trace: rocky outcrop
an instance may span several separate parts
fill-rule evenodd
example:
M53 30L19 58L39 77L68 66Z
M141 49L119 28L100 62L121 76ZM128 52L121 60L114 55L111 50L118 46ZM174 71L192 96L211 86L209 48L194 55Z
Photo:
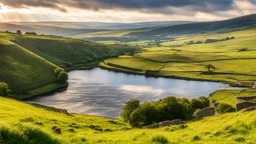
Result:
M236 100L236 110L238 111L240 110L249 108L253 106L256 106L256 103L254 101L256 98L256 96L248 96L246 97L237 97Z
M215 113L215 108L213 107L209 107L205 108L201 110L195 114L195 119L198 119L209 116L214 116L216 112Z

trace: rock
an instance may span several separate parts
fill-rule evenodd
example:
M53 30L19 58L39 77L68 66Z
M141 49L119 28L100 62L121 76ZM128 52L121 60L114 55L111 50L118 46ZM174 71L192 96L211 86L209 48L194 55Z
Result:
M212 104L213 106L213 107L217 108L217 107L219 104L219 102L216 102Z
M103 130L106 132L110 132L114 130L108 129Z
M244 109L243 112L247 112L256 110L256 106L251 106L251 107Z
M61 129L55 126L53 126L52 129L56 134L61 134Z
M155 128L159 128L159 123L155 124L149 125L147 126L142 127L144 128L152 129Z
M171 121L166 121L159 123L159 127L162 127L174 125L178 125L185 124L185 122L180 119L176 119Z
M198 119L209 116L214 116L216 112L215 113L215 108L213 107L206 107L208 108L204 108L195 114L195 118Z
M99 126L90 125L89 128L99 131L103 131L103 129Z
M57 128L53 131L57 134L61 134L62 133L60 128Z
M69 132L75 132L74 129L68 129Z

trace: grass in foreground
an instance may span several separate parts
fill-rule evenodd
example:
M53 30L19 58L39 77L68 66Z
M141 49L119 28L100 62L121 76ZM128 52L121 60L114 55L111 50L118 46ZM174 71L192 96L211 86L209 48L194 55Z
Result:
M4 98L0 98L0 115L1 119L0 126L0 143L35 143L76 143L104 143L117 144L136 143L140 144L145 143L203 143L211 144L224 143L255 143L256 139L254 135L256 131L256 112L249 112L245 113L239 112L221 115L205 118L201 120L193 122L189 122L185 125L181 126L167 127L156 129L130 129L130 127L121 121L114 119L100 117L75 114L71 116L59 113L43 110L21 102ZM60 128L62 132L61 134L56 134L52 129L53 126ZM98 131L90 127L91 125L98 126L104 130L102 131Z

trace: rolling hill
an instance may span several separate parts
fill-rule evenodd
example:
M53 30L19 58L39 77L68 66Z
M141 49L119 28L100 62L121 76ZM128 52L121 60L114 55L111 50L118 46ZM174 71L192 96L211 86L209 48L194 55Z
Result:
M27 93L31 90L41 87L44 87L35 92L40 93L40 90L51 89L60 86L54 84L56 81L56 77L54 74L54 69L60 66L60 67L69 69L72 68L78 69L82 67L87 68L89 63L97 62L105 58L115 57L122 54L127 53L133 53L138 50L138 48L121 45L106 45L93 43L75 39L52 36L23 35L21 36L16 34L8 33L0 33L0 81L8 83L10 88L15 95Z
M204 22L193 23L185 24L170 26L159 28L144 32L134 32L129 34L130 36L134 36L138 37L143 36L157 36L161 37L162 36L173 35L192 34L210 32L221 32L237 30L255 27L256 25L256 14L252 14L254 15L249 15L241 17L231 19L222 21Z

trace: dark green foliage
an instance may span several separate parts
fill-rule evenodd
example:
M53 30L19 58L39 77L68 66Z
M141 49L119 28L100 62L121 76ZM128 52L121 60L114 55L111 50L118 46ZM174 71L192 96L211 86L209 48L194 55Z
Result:
M211 69L216 69L216 67L214 65L210 64L209 64L204 67L209 70L207 71L210 72L211 72Z
M18 31L17 29L16 34L21 35L22 35L22 33L19 29Z
M209 101L206 97L201 97L198 99L189 100L185 98L166 97L168 98L166 98L162 99L155 102L147 102L140 105L138 100L132 100L128 102L123 106L123 110L121 115L125 120L125 121L130 123L131 126L136 127L140 127L156 123L167 120L181 119L186 120L190 119L195 110L195 109L208 107L209 105Z
M68 78L68 74L65 72L63 71L59 73L58 78L58 82L61 83L65 83L66 82Z
M121 117L125 120L123 121L128 122L130 118L131 113L136 109L138 108L140 104L139 100L133 99L129 101L125 103L125 104L122 108L122 110Z
M235 108L234 108L230 105L222 103L220 103L217 107L216 111L219 113L225 113L234 112L235 110Z
M154 136L152 139L152 142L162 144L168 144L169 143L167 138L163 136L157 135L158 136Z
M237 51L240 52L248 51L248 48L242 48Z
M193 110L202 109L206 107L209 107L210 103L208 98L204 97L200 97L197 99L193 99L192 98L191 103Z
M6 96L4 97L9 96L10 91L9 88L8 84L3 82L0 82L0 96Z
M192 141L197 141L201 139L199 136L194 136L192 139Z
M129 121L131 125L131 126L135 127L139 127L152 124L153 123L158 122L158 115L159 117L158 112L156 106L152 103L145 103L141 105L135 110L131 113Z
M34 32L27 32L24 34L31 35L38 35Z

